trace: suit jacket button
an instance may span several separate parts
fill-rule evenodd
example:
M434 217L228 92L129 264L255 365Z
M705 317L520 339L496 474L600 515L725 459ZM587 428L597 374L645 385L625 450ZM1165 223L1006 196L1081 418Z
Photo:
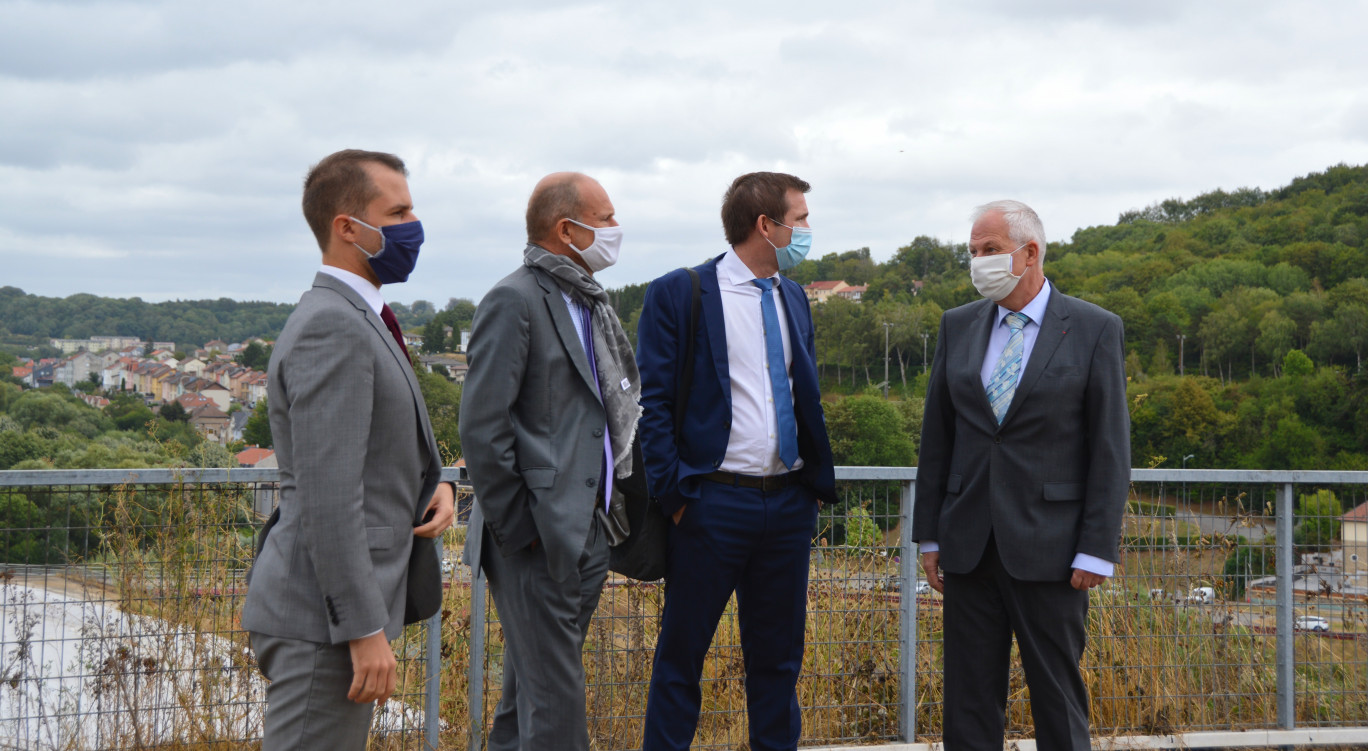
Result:
M994 438L994 443L997 444L1001 444L1002 442L1002 437L999 435L995 435Z
M603 436L603 429L595 429L592 433L593 437L597 438Z
M592 488L596 486L597 482L595 478L586 479L585 484L588 487Z

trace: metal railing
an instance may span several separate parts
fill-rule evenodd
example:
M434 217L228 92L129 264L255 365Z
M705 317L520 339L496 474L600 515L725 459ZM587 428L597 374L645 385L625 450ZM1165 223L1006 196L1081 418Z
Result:
M1085 668L1094 736L1150 746L1359 743L1368 738L1368 505L1368 473L1222 470L1134 470L1118 575L1091 595ZM275 470L184 470L0 471L0 748L121 748L164 743L246 749L258 735L265 694L237 617L258 512L274 503ZM937 740L941 729L940 598L921 584L915 554L900 537L909 528L916 468L839 468L841 503L823 510L813 545L806 658L799 688L806 746ZM373 748L480 748L499 697L503 634L483 582L456 564L441 614L396 641L402 681L395 701L377 715ZM610 578L586 644L587 703L595 748L627 749L639 746L662 588ZM746 739L743 676L734 607L727 608L706 665L697 748L734 748ZM1024 678L1013 660L1007 730L1014 739L1033 735ZM457 560L464 530L446 538L447 560Z

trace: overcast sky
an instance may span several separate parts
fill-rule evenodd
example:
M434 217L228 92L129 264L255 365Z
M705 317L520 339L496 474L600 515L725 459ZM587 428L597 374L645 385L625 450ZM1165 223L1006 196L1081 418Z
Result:
M299 211L299 187L309 165L338 148L394 151L409 163L411 192L428 238L411 282L383 290L390 300L476 298L521 262L525 201L537 178L553 170L584 170L606 185L624 229L622 260L599 276L608 287L643 281L725 250L718 214L722 192L735 175L754 170L785 170L809 180L815 256L865 246L881 261L919 234L964 242L972 206L998 198L1022 199L1037 208L1052 240L1162 199L1246 186L1270 189L1336 163L1368 163L1368 55L1360 54L1368 7L1360 3L1160 0L1116 2L733 0L729 2L315 2L268 0L129 2L0 2L0 283L51 297L87 293L154 300L226 297L293 302L310 282L320 256Z

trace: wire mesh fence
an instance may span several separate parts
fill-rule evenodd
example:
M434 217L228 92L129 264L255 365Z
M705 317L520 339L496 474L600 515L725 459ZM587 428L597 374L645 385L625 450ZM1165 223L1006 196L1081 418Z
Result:
M259 737L265 690L238 619L258 514L274 503L273 470L0 473L0 747L44 749L167 748L251 749ZM1136 470L1129 502L1117 575L1092 593L1084 668L1095 737L1277 728L1363 728L1368 716L1368 474ZM841 468L839 504L823 509L812 540L806 658L799 686L804 746L939 740L941 729L940 595L929 590L901 536L910 517L912 468ZM429 626L412 626L394 646L402 664L399 694L376 718L372 748L481 748L499 698L503 638L491 598L463 566L447 564L448 588L442 612ZM662 585L609 579L584 651L589 725L595 749L638 748L663 593ZM743 666L734 603L724 615L707 661L697 748L739 748L747 741ZM1033 736L1025 678L1014 662L1007 710L1010 737ZM457 559L466 530L457 528L444 539L448 562Z
M258 519L253 509L275 496L272 482L190 481L182 473L142 471L136 482L119 482L128 472L75 473L68 483L40 477L28 482L10 472L0 487L0 747L25 749L254 748L260 737L265 688L238 620ZM397 645L402 681L395 701L377 713L375 725L381 746L416 747L424 732L422 627L411 629Z

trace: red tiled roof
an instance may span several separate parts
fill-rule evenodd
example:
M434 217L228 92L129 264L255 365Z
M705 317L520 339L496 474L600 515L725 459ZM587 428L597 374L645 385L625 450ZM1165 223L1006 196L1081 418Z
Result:
M811 290L830 290L834 289L838 286L844 284L844 282L840 280L834 281L815 281L805 286L804 289Z
M239 465L244 467L253 466L257 464L274 453L272 449L253 447L244 450L235 455Z
M1364 503L1344 514L1340 517L1342 521L1355 522L1368 522L1368 503Z

